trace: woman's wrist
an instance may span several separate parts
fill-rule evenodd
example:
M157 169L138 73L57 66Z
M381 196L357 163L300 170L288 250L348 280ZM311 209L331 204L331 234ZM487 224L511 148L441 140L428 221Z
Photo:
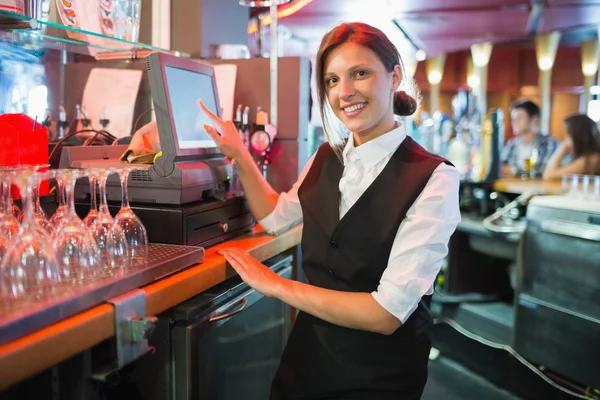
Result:
M248 151L244 149L240 153L240 154L233 158L236 164L238 169L248 169L248 168L253 166L254 162L253 158L249 151Z

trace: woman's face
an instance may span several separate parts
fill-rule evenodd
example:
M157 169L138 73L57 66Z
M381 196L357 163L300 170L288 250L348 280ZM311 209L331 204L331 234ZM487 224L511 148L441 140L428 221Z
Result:
M341 45L332 51L326 60L324 67L326 91L329 102L336 116L354 135L359 144L385 133L394 128L395 124L393 110L393 94L398 89L401 79L401 69L398 65L393 72L387 72L383 64L376 54L368 48L350 42Z
M567 131L567 134L565 134L562 145L571 153L573 152L573 140L570 134Z

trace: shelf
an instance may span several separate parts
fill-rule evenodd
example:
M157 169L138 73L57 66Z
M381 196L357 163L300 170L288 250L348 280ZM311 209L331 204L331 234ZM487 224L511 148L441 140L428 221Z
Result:
M64 50L70 53L89 55L99 59L110 59L143 58L153 52L164 52L183 57L189 57L189 54L176 51L167 50L148 45L107 36L100 33L78 29L57 23L35 19L0 9L0 41L16 44L27 50L37 51L45 49Z

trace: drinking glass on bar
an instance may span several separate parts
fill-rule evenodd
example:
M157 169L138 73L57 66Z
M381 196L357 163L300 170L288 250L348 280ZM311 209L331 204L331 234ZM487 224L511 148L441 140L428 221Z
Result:
M54 231L53 242L53 246L60 264L61 271L63 275L76 281L81 281L87 276L94 275L99 259L99 250L95 240L76 213L75 209L74 194L75 185L78 178L87 176L86 170L67 169L56 171L56 174L61 176L66 182L67 211L60 224Z
M108 177L116 172L114 168L101 169L98 169L98 179L100 190L101 201L99 206L98 217L94 222L91 228L91 233L95 240L100 251L100 257L101 261L108 269L109 273L114 274L113 269L124 267L125 265L128 252L128 246L125 236L121 227L116 224L109 211L107 200L106 185Z
M131 208L129 203L127 183L130 172L142 169L140 166L128 166L119 169L118 173L121 181L122 201L121 208L115 218L115 224L121 227L128 246L129 256L135 258L142 259L146 256L146 252L148 243L147 231L141 221Z
M141 10L141 0L113 0L112 6L115 29L115 36L118 38L133 42L137 42L139 37L139 33Z
M2 280L2 297L16 298L28 295L38 296L51 295L58 289L56 285L61 279L58 262L53 248L48 241L49 237L41 232L34 218L33 193L39 179L46 180L50 178L50 172L37 172L30 168L20 168L22 169L10 172L12 180L18 187L22 196L24 215L20 234L14 237L8 250L4 255L0 267L0 276Z

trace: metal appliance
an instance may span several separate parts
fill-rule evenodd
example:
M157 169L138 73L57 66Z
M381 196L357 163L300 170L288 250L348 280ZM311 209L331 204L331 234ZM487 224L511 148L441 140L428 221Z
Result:
M204 130L204 124L214 124L198 105L199 99L219 117L221 112L213 66L163 53L153 53L147 59L148 78L153 100L161 152L152 164L143 165L144 169L131 172L128 182L128 194L132 209L147 228L150 242L202 246L209 246L251 230L255 223L244 197L238 196L232 185L233 167ZM63 148L59 166L63 168L81 168L116 167L128 164L119 160L127 149L126 145L111 146L76 146ZM121 199L121 186L117 174L109 176L107 184L107 198L111 204L111 211L114 215L119 209L118 203ZM79 216L85 216L89 210L89 185L86 180L79 180L76 189L76 198L85 199L76 206ZM196 90L189 90L191 84Z
M266 297L250 288L237 275L228 280L179 305L159 316L156 328L148 343L155 348L155 353L133 363L131 367L121 375L122 384L111 389L114 395L127 391L147 400L185 399L212 400L252 400L269 398L270 386L292 326L292 308L277 299ZM281 254L264 263L284 278L292 278L292 255Z
M600 290L600 203L597 198L583 198L570 195L555 196L538 196L529 201L527 212L527 227L522 237L515 323L514 348L519 354L535 363L578 382L591 387L600 387L600 376L598 372L600 325L600 303L596 300Z
M218 149L213 141L204 130L204 124L215 125L203 112L197 103L200 99L216 115L221 116L221 110L213 67L207 64L163 53L153 53L147 59L148 75L157 123L161 151L152 165L146 165L146 170L133 172L128 185L130 200L134 202L164 204L184 204L211 198L227 198L230 178L233 172L231 164ZM59 167L64 168L106 167L123 165L120 159L127 146L78 146L64 148ZM120 183L114 175L107 183L108 198L120 199ZM86 185L80 185L78 192L90 193ZM192 86L196 90L188 90Z
M493 184L500 177L501 167L501 153L504 135L504 117L502 109L491 109L484 115L482 127L478 132L477 140L472 138L468 152L472 156L467 164L466 173L461 180L460 193L460 202L461 210L475 213L485 217L491 214L498 208L506 205L510 201L500 194L493 191ZM457 136L452 142L462 141L466 143L467 139L461 139ZM457 129L464 129L464 120L461 126ZM456 134L462 134L460 130ZM449 145L454 146L456 142Z
M113 298L154 282L161 278L198 263L204 260L204 249L195 247L166 245L162 244L149 244L145 257L129 261L113 274L103 274L91 275L81 280L75 286L72 282L58 283L63 286L56 293L37 296L22 297L0 301L0 346L45 327L82 312L92 307L105 302Z

